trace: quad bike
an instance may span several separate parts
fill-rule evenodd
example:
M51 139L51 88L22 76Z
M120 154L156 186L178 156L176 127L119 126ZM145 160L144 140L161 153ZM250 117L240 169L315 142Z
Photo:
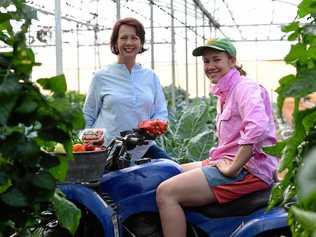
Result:
M181 167L174 161L163 159L157 159L153 160L146 158L138 160L135 165L131 166L129 156L127 151L138 145L145 144L148 140L154 138L154 131L148 132L145 127L125 132L112 141L101 158L102 162L99 166L103 169L96 180L71 180L58 186L67 197L81 209L82 215L80 225L75 235L79 237L154 237L163 237L155 197L156 188L161 182L181 172ZM222 205L216 204L195 208L186 209L187 227L187 236L198 237L215 236L232 236L236 237L265 236L291 236L288 224L288 217L286 209L278 207L268 211L266 209L271 189L253 193L230 203ZM53 219L47 223L47 236L70 236L68 232L59 226L57 221Z

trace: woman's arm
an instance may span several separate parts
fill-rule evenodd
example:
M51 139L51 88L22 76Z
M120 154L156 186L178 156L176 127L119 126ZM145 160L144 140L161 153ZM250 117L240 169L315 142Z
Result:
M226 176L231 177L238 175L240 171L241 171L243 167L248 161L251 158L252 154L252 145L247 145L240 145L240 146L236 155L233 161L226 159L217 163L216 165L222 174Z
M241 119L241 129L240 133L241 135L238 141L239 147L237 152L233 161L229 160L224 161L219 163L218 167L223 174L227 176L234 176L238 174L242 168L248 161L252 157L253 149L253 144L257 144L261 142L267 137L269 130L269 118L266 112L265 104L263 99L261 95L261 87L254 83L249 81L244 83L238 87L238 93L235 94L235 99L237 103Z

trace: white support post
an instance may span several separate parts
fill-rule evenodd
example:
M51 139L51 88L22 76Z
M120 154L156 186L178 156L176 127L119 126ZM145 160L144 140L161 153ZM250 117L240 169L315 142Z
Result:
M55 0L55 32L56 50L56 75L63 74L63 66L62 47L62 36L61 17L61 9L60 0Z

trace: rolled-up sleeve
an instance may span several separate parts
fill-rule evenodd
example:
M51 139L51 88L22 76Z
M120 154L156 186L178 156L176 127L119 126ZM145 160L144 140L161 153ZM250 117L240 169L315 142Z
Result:
M269 122L269 118L266 112L265 105L263 99L261 95L261 87L254 83L244 83L239 89L236 97L242 121L241 123L240 138L237 144L256 144L262 142L268 135Z

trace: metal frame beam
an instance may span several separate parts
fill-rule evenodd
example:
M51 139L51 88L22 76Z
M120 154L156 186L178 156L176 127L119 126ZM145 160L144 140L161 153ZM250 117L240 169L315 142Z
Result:
M196 5L203 13L208 18L210 23L216 28L220 28L220 25L209 12L208 12L204 6L200 1L201 0L193 0L193 1Z

